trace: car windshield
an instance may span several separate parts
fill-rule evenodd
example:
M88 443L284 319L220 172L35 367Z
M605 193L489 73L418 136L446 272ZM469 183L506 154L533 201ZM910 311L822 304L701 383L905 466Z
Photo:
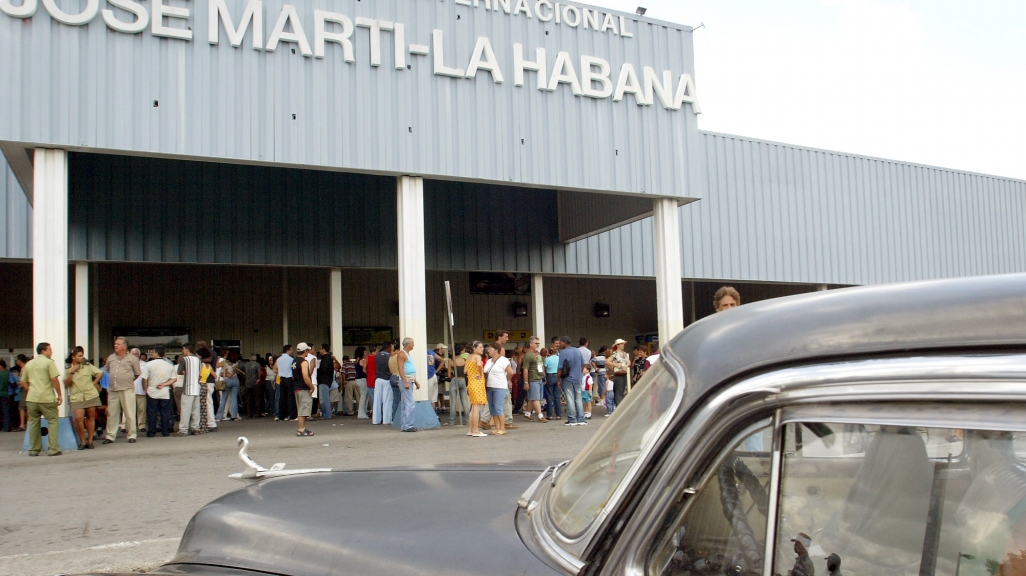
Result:
M673 409L679 401L678 387L683 387L661 361L657 361L617 408L613 415L596 434L563 474L559 475L554 489L550 496L550 516L560 532L569 538L581 536L608 503L624 480L640 462L666 424Z

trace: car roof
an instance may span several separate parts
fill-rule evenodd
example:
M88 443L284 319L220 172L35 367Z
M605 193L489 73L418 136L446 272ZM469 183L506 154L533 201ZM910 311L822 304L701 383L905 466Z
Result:
M686 379L683 409L687 411L712 391L746 376L772 367L901 353L940 351L970 353L1026 348L1026 274L1008 274L839 289L768 300L745 305L707 317L685 329L664 348L684 365Z

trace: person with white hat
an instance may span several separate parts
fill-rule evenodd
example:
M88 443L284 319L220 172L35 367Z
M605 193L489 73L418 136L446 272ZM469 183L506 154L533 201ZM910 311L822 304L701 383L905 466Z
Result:
M297 436L304 437L312 436L315 434L304 426L311 415L314 395L317 389L316 380L316 357L312 352L311 346L304 342L300 342L296 348L297 355L294 370L296 403L298 416L297 421ZM298 368L299 374L295 374Z
M613 402L612 406L607 406L607 415L612 414L616 406L621 403L626 392L629 379L630 365L630 359L628 355L624 350L626 341L622 339L616 339L613 344L614 351L608 364L607 368L607 372L611 371L613 376Z

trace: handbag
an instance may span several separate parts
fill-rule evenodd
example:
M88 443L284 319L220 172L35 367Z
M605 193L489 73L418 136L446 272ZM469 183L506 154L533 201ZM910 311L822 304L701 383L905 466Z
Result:
M215 390L221 392L225 391L226 389L226 380L224 379L218 379L215 383Z

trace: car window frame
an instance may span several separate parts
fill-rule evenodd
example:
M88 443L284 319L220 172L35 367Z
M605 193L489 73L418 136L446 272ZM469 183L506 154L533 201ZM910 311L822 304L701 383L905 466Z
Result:
M766 369L734 383L726 382L699 404L679 414L669 429L675 437L666 444L656 470L647 475L648 485L666 486L662 490L640 490L640 501L632 508L630 517L613 517L605 524L615 529L597 536L586 551L585 562L596 567L587 574L648 574L653 556L663 544L668 530L686 504L689 493L741 427L775 414L777 410L796 405L903 401L1026 402L1026 354L1020 351L975 351L845 359ZM781 432L775 423L773 437L773 456L777 461L772 471L771 518L767 518L767 550L772 551L775 535L780 472ZM763 573L770 574L768 564Z

